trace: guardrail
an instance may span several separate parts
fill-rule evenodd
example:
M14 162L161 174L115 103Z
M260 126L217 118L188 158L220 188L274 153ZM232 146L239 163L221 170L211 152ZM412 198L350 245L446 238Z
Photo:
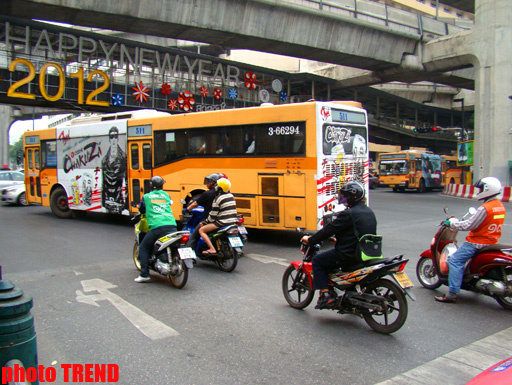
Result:
M450 19L449 21L437 19L427 16L403 10L384 4L366 0L340 0L336 1L322 0L281 0L284 2L291 3L309 8L327 12L333 15L341 15L387 27L393 30L415 34L421 36L425 41L446 35L470 29L473 27L473 22L469 20Z

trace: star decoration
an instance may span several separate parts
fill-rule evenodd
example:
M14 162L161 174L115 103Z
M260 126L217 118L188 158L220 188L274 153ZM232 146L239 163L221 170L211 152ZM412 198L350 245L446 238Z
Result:
M258 84L258 82L256 79L256 74L253 72L251 71L247 73L246 72L244 80L245 84L245 87L250 90L254 90L256 88L256 84Z
M168 102L168 108L171 110L176 110L178 107L178 103L176 99L170 99Z
M168 95L170 94L172 90L171 86L167 83L163 83L161 89L161 93L164 95Z
M238 91L234 88L230 88L228 91L229 97L232 99L236 99L238 96Z
M136 86L131 88L136 91L131 94L135 96L135 101L139 101L139 103L147 102L149 95L149 93L150 89L144 86L142 81L138 84L136 82Z
M280 98L284 103L287 99L287 93L285 92L280 92Z
M200 89L201 96L203 97L207 97L208 95L208 89L204 86L203 85Z
M182 109L187 112L192 110L195 103L195 99L193 98L193 94L188 91L187 91L180 93L177 101L181 109Z
M213 92L213 94L214 98L218 100L222 98L223 94L222 90L219 88L215 88Z
M121 106L123 103L123 99L125 98L118 93L117 94L112 96L112 104L115 105Z

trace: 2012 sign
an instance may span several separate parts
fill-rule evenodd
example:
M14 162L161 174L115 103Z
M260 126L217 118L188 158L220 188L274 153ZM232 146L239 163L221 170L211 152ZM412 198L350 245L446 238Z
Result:
M53 102L57 101L63 96L65 88L65 76L64 72L58 63L52 62L47 62L41 68L39 76L39 90L44 99ZM19 88L33 80L36 76L35 66L29 61L23 58L19 58L12 61L9 67L9 72L15 72L17 65L25 65L29 71L27 76L17 81L8 88L7 97L13 97L34 100L37 96L32 93L22 92L18 91ZM100 70L94 70L89 73L86 79L87 82L92 82L93 76L98 76L102 77L104 81L102 85L89 93L85 100L85 105L104 106L109 106L109 102L105 101L94 100L95 97L108 88L110 84L110 80L107 74ZM49 67L53 68L58 72L59 84L58 89L55 95L51 95L47 92L46 85L46 77ZM70 77L78 79L78 91L77 104L84 104L84 70L81 66L78 71L70 74Z

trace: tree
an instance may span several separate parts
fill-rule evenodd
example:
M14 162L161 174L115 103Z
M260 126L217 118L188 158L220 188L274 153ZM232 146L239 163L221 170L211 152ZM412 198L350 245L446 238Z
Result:
M23 153L23 137L22 135L17 142L10 146L9 151L9 160L10 164L13 164L19 166L23 165L24 154Z

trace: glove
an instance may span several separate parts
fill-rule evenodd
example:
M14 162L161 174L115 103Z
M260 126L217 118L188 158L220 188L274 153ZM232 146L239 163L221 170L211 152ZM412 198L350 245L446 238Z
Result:
M444 220L442 223L442 225L447 227L451 227L451 223L450 220Z
M452 217L453 218L448 218L448 219L443 221L442 224L447 227L451 227L453 223L459 221L456 218Z

